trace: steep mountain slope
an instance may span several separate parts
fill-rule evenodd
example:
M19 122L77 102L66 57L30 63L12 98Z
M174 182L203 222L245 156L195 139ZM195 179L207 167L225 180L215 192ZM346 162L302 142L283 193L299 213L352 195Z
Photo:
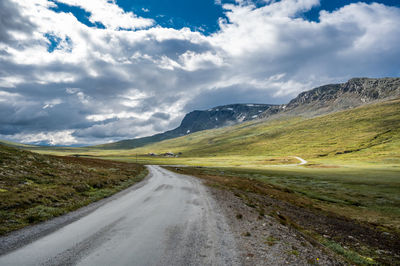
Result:
M274 109L276 105L260 104L233 104L231 105L220 106L205 110L196 110L187 114L182 121L180 126L172 130L162 133L147 137L120 141L119 142L101 145L94 147L106 149L126 149L140 147L150 143L152 143L182 136L199 131L209 129L217 128L255 119L262 113L270 109Z
M146 146L132 152L143 154L150 152L159 153L171 151L175 153L182 152L182 157L207 157L214 158L220 156L280 156L297 155L307 159L314 158L350 158L354 158L366 160L371 159L378 159L383 162L400 163L400 99L373 104L369 104L361 107L312 118L289 118L263 121L259 120L223 128L198 132L190 135Z
M299 115L309 117L348 109L360 106L368 103L381 101L398 97L400 97L400 78L384 78L380 79L366 78L354 78L345 83L339 84L332 84L319 87L301 93L287 104L279 106L279 111L272 113L268 110L260 116L266 118L278 113L281 116L288 116Z

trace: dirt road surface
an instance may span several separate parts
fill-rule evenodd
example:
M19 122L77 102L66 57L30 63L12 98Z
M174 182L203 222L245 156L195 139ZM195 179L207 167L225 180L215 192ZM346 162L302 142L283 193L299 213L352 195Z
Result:
M234 237L221 210L200 181L192 177L176 174L157 166L149 166L150 176L145 183L130 191L114 198L83 217L12 251L0 256L0 265L190 265L236 265L240 264Z

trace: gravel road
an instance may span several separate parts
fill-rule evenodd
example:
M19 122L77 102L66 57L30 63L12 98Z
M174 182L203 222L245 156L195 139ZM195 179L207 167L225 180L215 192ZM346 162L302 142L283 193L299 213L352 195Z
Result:
M1 256L0 265L190 265L236 265L240 263L234 237L230 230L223 213L200 181L192 177L176 174L157 166L149 166L150 175L145 184L115 197L88 214L52 232Z

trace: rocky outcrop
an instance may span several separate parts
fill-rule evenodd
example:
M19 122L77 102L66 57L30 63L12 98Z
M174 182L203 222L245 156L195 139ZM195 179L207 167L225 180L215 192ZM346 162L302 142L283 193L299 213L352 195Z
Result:
M314 116L348 109L360 106L364 104L386 100L394 98L400 97L400 78L384 78L380 79L364 78L354 78L345 83L339 84L332 84L319 87L312 89L312 90L300 93L298 96L285 105L281 105L278 112L280 116L291 116L295 115L306 116ZM266 111L260 117L267 118L271 117L270 112Z
M259 104L234 104L228 105L215 107L211 109L201 111L197 110L189 113L185 116L180 126L176 129L179 134L182 135L203 130L222 127L235 124L246 121L252 120L258 118L260 114L268 110L274 109L275 105Z

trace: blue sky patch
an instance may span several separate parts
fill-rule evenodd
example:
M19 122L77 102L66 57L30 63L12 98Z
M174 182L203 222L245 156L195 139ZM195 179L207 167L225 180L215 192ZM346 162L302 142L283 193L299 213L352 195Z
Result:
M131 11L142 17L154 19L159 26L180 29L184 27L190 27L192 30L201 31L205 33L212 33L218 30L218 19L224 16L222 7L215 4L214 0L202 0L198 1L178 0L138 0L134 1L122 0L118 0L117 4L126 11Z
M211 34L219 30L218 22L219 18L225 18L224 11L221 5L215 3L215 0L199 0L195 1L181 0L117 0L115 3L127 12L131 11L138 16L155 20L157 24L163 27L179 29L187 27L194 31L199 31L207 35ZM319 21L319 11L324 10L331 12L351 3L360 2L359 0L320 0L320 5L313 8L309 11L299 16L311 21ZM82 23L90 27L105 28L103 24L97 22L93 23L89 21L90 13L76 6L70 6L62 3L54 2L58 6L51 9L57 12L70 12ZM375 2L384 4L390 6L395 6L400 7L400 0L366 0L361 2L370 3ZM265 0L253 0L254 6L260 7L265 5ZM221 0L222 4L231 3L235 3L235 0Z
M54 50L59 50L64 48L65 47L60 47L60 44L64 41L69 45L69 47L72 43L71 39L67 36L64 40L61 38L55 35L50 33L47 33L43 36L47 38L49 42L47 50L50 53L54 52Z
M331 12L344 6L353 3L362 2L367 3L369 4L374 2L384 4L390 6L395 6L400 7L400 1L398 0L367 0L363 1L355 0L320 0L320 6L317 6L313 8L309 11L303 14L302 17L308 20L318 22L319 20L319 13L322 9L323 10Z
M76 17L78 21L85 25L89 27L94 27L98 28L105 29L105 26L101 23L97 22L93 23L89 20L89 18L91 14L83 9L79 7L74 6L70 6L62 3L54 2L57 6L58 7L54 7L50 8L52 10L59 13L62 12L67 13L71 13Z
M58 46L62 40L62 39L55 35L48 33L44 34L44 36L45 37L46 37L50 43L49 42L47 51L50 53L52 53Z

